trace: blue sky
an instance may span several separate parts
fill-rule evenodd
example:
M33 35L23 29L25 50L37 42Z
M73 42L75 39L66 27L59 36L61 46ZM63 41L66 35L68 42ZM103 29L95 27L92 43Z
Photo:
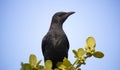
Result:
M75 11L76 13L70 16L65 22L63 26L64 30L66 33L68 37L70 43L69 58L70 61L74 62L73 53L72 54L72 49L77 49L85 46L85 41L88 36L93 36L95 39L97 44L95 49L104 52L105 56L103 59L97 59L93 57L88 59L87 58L86 65L82 65L82 70L107 70L105 69L111 70L115 70L120 69L119 62L120 64L120 60L119 53L120 55L119 49L120 49L119 45L120 41L120 13L120 1L118 0L53 0L50 1L46 0L0 0L0 58L0 66L1 70L19 70L21 66L20 65L21 62L26 62L30 61L28 59L30 54L34 54L37 56L38 60L42 59L43 60L43 58L41 50L41 42L43 37L47 32L49 28L51 21L51 19L54 13L60 11L64 11L68 12L71 11ZM43 65L43 61L42 62Z

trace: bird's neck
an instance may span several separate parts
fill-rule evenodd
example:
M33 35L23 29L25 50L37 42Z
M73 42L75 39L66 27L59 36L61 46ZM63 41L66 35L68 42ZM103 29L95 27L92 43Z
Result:
M52 22L50 28L50 30L63 30L62 25L63 24L59 23Z

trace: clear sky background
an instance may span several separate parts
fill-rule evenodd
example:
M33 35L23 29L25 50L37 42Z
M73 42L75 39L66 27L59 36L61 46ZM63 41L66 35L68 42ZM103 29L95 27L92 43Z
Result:
M29 60L29 56L30 54L34 54L37 56L38 60L42 59L43 60L43 58L41 50L41 42L43 37L47 32L49 28L51 21L51 19L54 13L60 11L64 11L68 12L71 11L75 11L76 13L70 16L65 22L63 27L68 37L70 44L69 56L69 60L73 62L75 60L73 56L72 49L77 49L80 47L84 47L85 45L85 41L88 36L93 36L95 39L97 44L95 49L104 52L105 56L103 59L97 59L93 57L92 57L88 59L87 58L86 65L82 65L82 70L119 70L120 68L120 44L120 15L120 0L0 0L0 70L20 70L21 65L20 67L21 62L28 62ZM43 65L43 61L42 62Z

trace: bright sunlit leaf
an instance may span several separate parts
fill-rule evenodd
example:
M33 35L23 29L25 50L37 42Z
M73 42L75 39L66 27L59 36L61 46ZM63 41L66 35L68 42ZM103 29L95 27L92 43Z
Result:
M70 61L66 58L64 58L62 63L61 61L58 65L59 65L58 68L60 68L62 70L69 70L69 67L70 69L72 65Z
M78 56L81 57L85 54L85 52L83 48L79 48L78 51Z
M21 70L32 70L32 68L30 64L27 63L23 64L22 62L21 66L22 66Z
M92 37L88 37L86 41L86 43L90 48L94 48L96 46L96 42L94 38Z
M66 70L66 66L62 64L62 65L59 66L59 69L62 70Z
M78 52L76 50L72 50L75 56L73 57L78 58Z
M35 55L33 54L31 54L29 58L29 62L32 67L34 67L36 64L37 63L37 59Z
M38 67L39 67L39 63L40 64L42 60L39 60L36 65Z
M72 65L68 59L66 58L64 58L63 61L63 66L64 64L67 68L68 67Z
M45 63L45 66L46 70L51 70L52 66L52 61L51 60L47 60Z

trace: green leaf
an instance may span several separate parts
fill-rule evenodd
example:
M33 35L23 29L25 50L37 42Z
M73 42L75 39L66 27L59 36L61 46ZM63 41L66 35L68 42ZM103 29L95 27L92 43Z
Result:
M63 65L67 67L70 67L72 65L70 61L66 58L64 58L63 61Z
M36 65L36 66L40 66L38 65L40 64L42 60L39 60Z
M39 69L43 69L45 67L38 64L40 64L42 60L39 60L36 65L36 68Z
M45 69L47 70L51 70L52 68L52 61L51 60L47 60L45 63Z
M58 68L62 70L70 70L72 67L72 65L70 61L66 58L64 58L62 64L60 61L58 64Z
M60 66L60 64L61 66L63 62L57 62L57 66L59 69Z
M78 56L81 57L85 54L85 52L83 48L79 48L78 51Z
M88 47L93 48L95 48L96 44L96 42L94 38L92 37L88 37L86 40L86 45L87 43Z
M104 56L104 55L101 51L97 51L93 53L93 56L97 58L103 58Z
M72 50L75 56L73 57L78 58L78 52L76 50Z
M44 66L40 65L37 67L37 70L42 70L40 69L44 70Z
M25 64L21 63L22 68L20 69L23 70L32 70L32 68L30 64L26 63Z
M62 70L66 70L66 66L64 66L63 64L59 66L59 69Z
M35 66L37 62L37 59L35 55L33 54L31 54L29 58L29 62L32 67L36 67Z

